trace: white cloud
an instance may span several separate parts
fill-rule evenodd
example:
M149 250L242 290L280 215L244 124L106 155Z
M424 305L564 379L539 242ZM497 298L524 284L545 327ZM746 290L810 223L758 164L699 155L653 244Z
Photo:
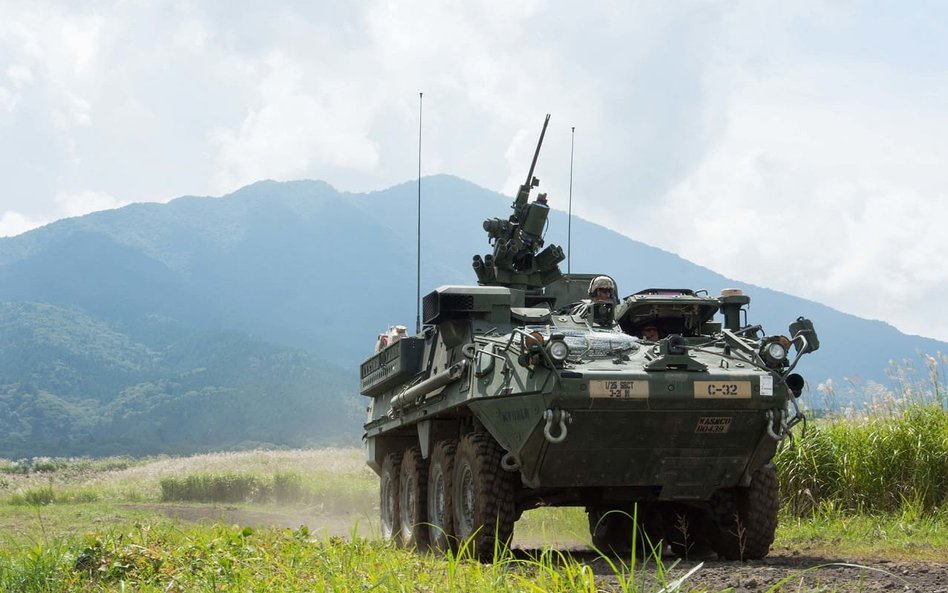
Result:
M930 305L948 291L948 237L943 228L948 212L944 191L948 174L941 164L948 160L948 148L939 140L948 134L948 120L933 104L919 100L912 85L893 72L856 63L823 63L776 77L745 79L728 106L726 130L705 161L665 196L661 206L637 223L627 225L626 231L730 276L806 296L864 316L892 321L907 331L948 337L947 326L932 318ZM935 96L948 97L944 87L927 89Z
M264 178L286 179L303 176L316 165L333 168L369 171L378 164L378 146L369 136L367 116L351 109L350 100L353 89L347 89L344 81L322 79L317 84L306 85L304 68L280 52L272 54L258 69L265 71L258 87L259 104L250 110L238 130L218 129L211 133L211 140L219 149L219 164L215 182L216 191L231 191L242 185Z
M0 237L10 237L18 235L43 225L50 221L43 221L29 218L15 211L7 211L0 215Z
M104 17L95 15L79 15L62 22L60 33L60 38L65 50L65 55L71 58L69 65L76 76L81 76L89 67L94 67L96 58L102 42L101 35L105 19Z
M0 110L11 112L14 110L21 99L23 89L32 83L33 78L31 70L27 67L21 64L11 64L6 71L6 77L8 81L7 86L0 86Z
M74 217L98 211L117 208L128 204L128 201L119 200L107 194L91 190L83 190L76 192L62 192L55 195L55 200L59 207L59 214L63 217Z

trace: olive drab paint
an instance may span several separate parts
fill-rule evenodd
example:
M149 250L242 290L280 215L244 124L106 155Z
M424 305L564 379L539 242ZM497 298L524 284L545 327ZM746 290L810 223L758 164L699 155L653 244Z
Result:
M382 528L400 545L458 546L461 538L479 557L490 559L496 540L507 544L520 513L536 506L582 506L588 511L593 545L619 552L639 534L664 543L677 553L704 547L726 558L758 558L768 554L776 526L777 494L772 460L779 443L802 417L795 402L805 382L794 371L801 356L820 346L812 322L802 317L794 320L787 335L769 335L746 319L750 297L733 288L716 297L682 288L648 288L622 298L592 299L588 293L592 280L606 274L561 274L562 249L543 242L548 209L545 193L530 202L530 192L540 182L532 175L549 119L547 115L527 179L514 199L511 216L483 222L494 252L472 259L478 285L440 287L423 297L423 330L388 344L361 365L361 392L370 399L364 437L368 464L381 476ZM607 519L611 513L633 513L639 517L638 532L626 522ZM685 535L675 526L684 518L693 528Z

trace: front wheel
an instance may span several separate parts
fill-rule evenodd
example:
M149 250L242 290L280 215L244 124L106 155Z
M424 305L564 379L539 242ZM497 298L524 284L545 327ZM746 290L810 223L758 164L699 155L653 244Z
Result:
M749 487L720 491L715 494L711 518L714 526L711 542L715 552L729 560L761 559L768 554L775 535L779 505L778 481L773 464L766 464L753 473Z
M509 546L512 536L516 510L514 500L514 485L512 474L502 470L501 461L504 451L488 434L476 432L464 436L457 447L452 484L452 502L455 528L461 550L468 549L476 557L482 560L491 560L495 549L501 550Z

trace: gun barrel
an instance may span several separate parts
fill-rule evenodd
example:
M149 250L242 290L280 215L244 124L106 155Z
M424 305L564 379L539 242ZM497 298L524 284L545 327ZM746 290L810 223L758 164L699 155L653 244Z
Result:
M525 186L529 188L532 184L533 175L547 127L550 119L550 114L546 114L545 120L541 132L535 152L525 183Z

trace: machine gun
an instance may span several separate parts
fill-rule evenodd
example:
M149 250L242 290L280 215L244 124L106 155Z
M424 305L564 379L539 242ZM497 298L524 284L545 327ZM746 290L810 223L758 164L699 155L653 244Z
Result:
M483 226L495 251L482 257L475 254L472 264L480 285L509 287L530 291L538 291L563 276L558 264L566 258L563 249L556 245L551 245L540 251L544 243L543 237L549 212L546 193L540 193L534 202L529 201L531 189L539 185L539 181L533 174L550 117L547 113L532 162L525 183L521 186L511 207L514 212L507 220L491 218L484 221Z

